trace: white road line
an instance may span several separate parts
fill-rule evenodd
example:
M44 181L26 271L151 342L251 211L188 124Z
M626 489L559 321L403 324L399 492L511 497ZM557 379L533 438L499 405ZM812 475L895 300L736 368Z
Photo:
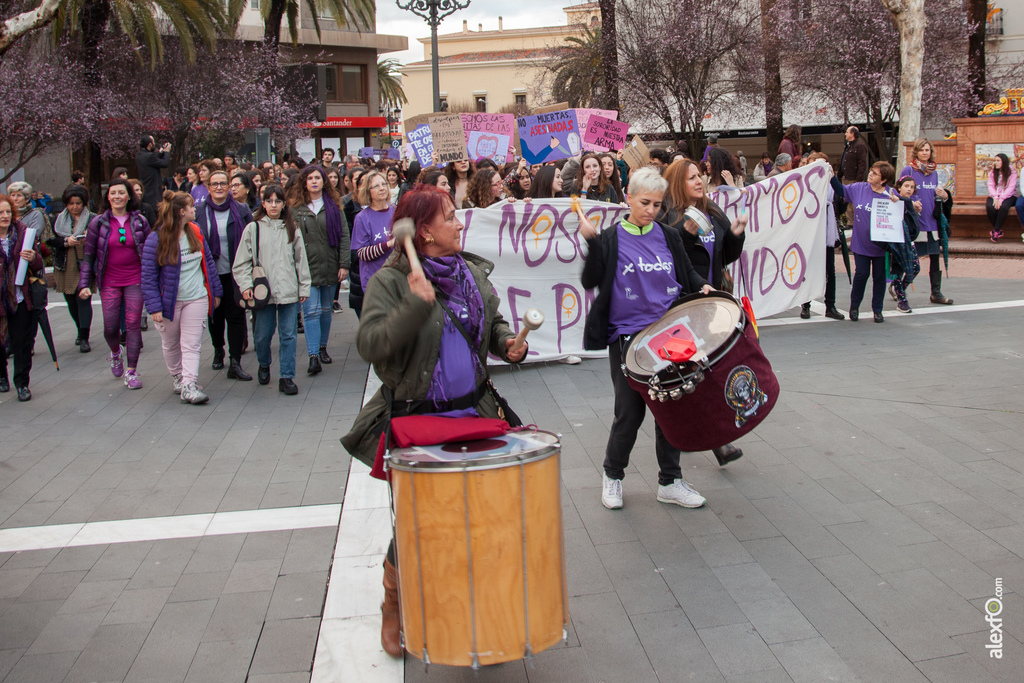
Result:
M383 561L392 535L389 493L387 483L370 477L368 466L353 458L347 484L336 546L311 676L311 683L397 683L404 680L404 658L392 658L384 652L380 643ZM380 381L370 368L363 399L364 406L380 385Z
M1024 307L1024 300L1009 300L1004 301L970 304L938 306L914 309L912 314L901 314L895 311L886 311L887 314L892 313L889 317L894 318L910 317L920 315L942 314ZM838 321L828 318L815 316L809 319L791 318L768 318L758 321L758 327L766 327L809 324L836 322L840 323L845 321ZM824 305L818 302L812 302L812 312L822 314L824 313ZM839 309L843 314L848 316L848 311ZM865 320L870 320L870 312L867 313Z
M341 511L341 504L239 511L58 525L0 529L0 552L14 552L79 546L148 541L242 533L327 527L337 525Z

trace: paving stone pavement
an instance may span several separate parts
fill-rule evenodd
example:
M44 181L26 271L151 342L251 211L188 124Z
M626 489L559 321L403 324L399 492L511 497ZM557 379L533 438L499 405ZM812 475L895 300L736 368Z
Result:
M495 383L523 417L562 435L562 488L570 611L569 640L532 658L473 672L406 659L407 681L1017 681L1024 652L1024 513L1023 402L1024 348L1021 308L900 315L887 297L885 324L826 321L762 327L762 343L780 378L781 394L773 414L739 443L746 456L720 469L709 452L683 455L684 475L709 502L693 511L657 503L652 421L645 423L624 482L625 508L610 512L600 504L600 471L612 408L606 359L495 370ZM49 311L61 354L58 374L38 342L30 403L0 397L0 529L340 503L344 497L350 459L338 442L360 406L367 368L354 351L355 318L349 310L335 316L331 347L335 362L314 379L299 376L300 395L285 398L271 386L232 382L209 369L211 348L205 348L200 380L212 401L205 407L182 406L170 390L155 330L144 333L143 390L130 392L110 376L97 333L92 354L77 354L66 310ZM309 681L337 529L314 528L0 553L0 681ZM943 287L960 305L1024 299L1015 280L953 278ZM1003 659L989 658L984 603L995 595L997 578L1003 585ZM934 307L914 292L914 310ZM840 282L839 307L850 289Z

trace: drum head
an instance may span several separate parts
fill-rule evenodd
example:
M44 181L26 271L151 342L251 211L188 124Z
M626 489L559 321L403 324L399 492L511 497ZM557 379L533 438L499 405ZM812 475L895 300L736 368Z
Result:
M674 338L693 342L697 348L691 360L698 361L705 357L714 361L716 352L741 332L742 308L730 295L714 292L709 295L692 295L670 310L659 320L635 335L625 354L626 372L635 379L645 380L671 364L656 353L668 340Z
M401 470L418 471L429 469L446 470L469 468L474 469L484 469L492 467L502 467L523 462L528 462L548 456L560 449L558 436L550 432L537 430L511 433L488 439L394 449L390 455L390 467Z

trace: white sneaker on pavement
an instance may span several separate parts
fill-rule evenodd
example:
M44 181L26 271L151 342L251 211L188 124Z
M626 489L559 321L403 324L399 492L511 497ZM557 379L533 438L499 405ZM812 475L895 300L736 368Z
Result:
M672 484L665 486L659 484L657 498L659 502L676 504L688 508L697 508L705 505L706 499L693 489L689 483L681 479L676 479Z
M190 383L182 385L181 395L180 399L182 403L190 403L194 405L198 405L206 403L209 399L207 395L200 391L195 383Z
M560 362L567 364L573 365L581 363L581 357L574 355L568 355Z
M176 374L171 376L172 378L172 388L174 393L180 395L184 386L183 382L183 378L181 374Z
M623 506L622 489L622 481L610 478L604 473L602 473L603 480L602 495L602 504L609 509L621 509Z

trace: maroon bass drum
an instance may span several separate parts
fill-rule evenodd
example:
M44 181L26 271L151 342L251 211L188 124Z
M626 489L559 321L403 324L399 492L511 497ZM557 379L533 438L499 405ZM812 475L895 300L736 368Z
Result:
M707 295L696 294L686 297L656 322L634 335L623 355L623 370L631 386L640 392L669 442L683 451L710 450L732 442L752 430L770 413L778 398L779 384L769 362L761 350L755 328L737 301L728 294L716 291Z

